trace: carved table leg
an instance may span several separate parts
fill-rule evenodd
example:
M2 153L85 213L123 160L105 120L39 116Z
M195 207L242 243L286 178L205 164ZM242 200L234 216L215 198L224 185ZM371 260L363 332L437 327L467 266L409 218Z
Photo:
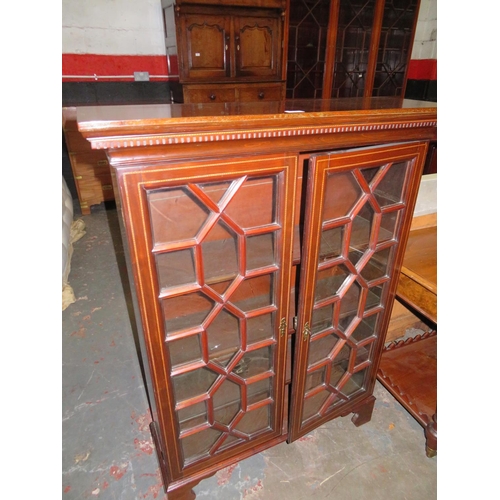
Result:
M437 452L437 413L435 413L432 418L432 421L427 425L425 429L426 443L426 455L430 458L436 456Z
M351 420L356 427L360 426L370 421L373 411L376 398L372 395L352 410L354 414Z

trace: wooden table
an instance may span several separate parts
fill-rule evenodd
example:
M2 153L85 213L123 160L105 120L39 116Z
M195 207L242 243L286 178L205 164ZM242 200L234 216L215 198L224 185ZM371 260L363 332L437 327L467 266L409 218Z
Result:
M383 352L377 378L424 428L426 439L426 452L429 457L435 456L437 452L437 281L437 226L411 230L406 250L396 295L401 300L411 309L424 316L432 326L429 331L411 338L390 343Z

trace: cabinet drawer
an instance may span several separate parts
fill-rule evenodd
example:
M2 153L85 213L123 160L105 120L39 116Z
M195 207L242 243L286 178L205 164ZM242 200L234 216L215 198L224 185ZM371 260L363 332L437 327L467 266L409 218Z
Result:
M184 103L199 103L222 102L235 102L235 89L233 86L229 87L221 86L217 87L209 86L198 86L194 87L188 86L184 86L183 93L184 91Z
M80 201L88 204L89 205L100 203L102 201L114 200L114 195L111 175L100 175L96 176L79 176L79 178L74 178L77 185L80 196Z
M240 101L279 100L281 100L282 96L282 85L280 84L278 85L246 86L237 87L237 100Z
M70 154L71 162L75 178L78 176L87 176L106 175L110 176L109 164L106 155L104 151L92 151L88 153L82 153Z

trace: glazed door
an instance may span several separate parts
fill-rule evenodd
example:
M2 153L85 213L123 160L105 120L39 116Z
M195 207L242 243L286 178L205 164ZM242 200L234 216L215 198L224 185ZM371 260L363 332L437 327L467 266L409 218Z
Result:
M230 17L205 13L198 14L181 14L177 27L182 31L178 34L179 46L179 54L182 59L182 78L192 80L223 79L230 76L231 24Z
M292 234L297 160L295 156L275 155L242 159L183 163L123 174L120 180L136 282L158 411L160 433L171 481L218 464L281 435L283 422L283 395L292 255Z
M427 148L426 143L408 143L368 148L314 156L310 158L300 283L300 296L296 337L291 412L290 442L334 417L346 415L372 393L384 337L388 323L398 275Z
M276 17L244 16L235 16L234 20L235 32L235 55L236 63L234 76L239 77L274 77L278 78L280 74L280 57L281 49L280 45L281 35L281 20L276 14Z

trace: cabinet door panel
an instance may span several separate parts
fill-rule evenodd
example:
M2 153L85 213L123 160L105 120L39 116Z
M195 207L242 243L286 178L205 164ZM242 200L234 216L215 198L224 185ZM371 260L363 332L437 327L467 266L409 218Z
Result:
M281 20L277 17L265 17L239 16L234 18L235 30L236 68L236 77L278 77L280 69L279 67L279 55L281 35Z
M427 145L420 142L396 145L361 149L315 156L310 158L305 220L305 229L300 282L300 293L304 300L299 304L297 337L295 352L297 369L294 373L290 441L298 438L329 419L350 413L352 406L371 395L389 316L412 214Z
M132 262L141 262L135 269L139 301L149 347L158 412L173 480L177 479L280 436L282 431L287 340L285 318L289 317L290 280L293 247L285 242L291 241L293 229L297 156L276 155L212 162L193 162L131 173L123 173L118 180L123 192L125 221L130 225Z
M196 79L225 78L229 76L230 22L229 17L206 14L185 14L180 17L179 27L182 31L181 44L179 48L179 54L182 59L183 78Z

